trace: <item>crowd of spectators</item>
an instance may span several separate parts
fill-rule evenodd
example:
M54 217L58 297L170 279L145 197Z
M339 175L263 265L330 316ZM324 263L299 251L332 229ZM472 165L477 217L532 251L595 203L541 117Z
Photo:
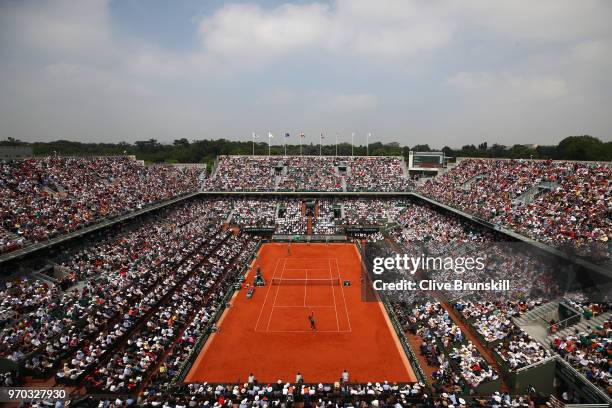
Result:
M485 292L476 290L446 291L447 297L452 300L459 297L474 300L503 300L508 302L517 301L524 301L531 302L535 299L553 300L563 293L562 281L560 269L557 265L541 260L530 251L523 252L524 246L515 247L507 243L488 242L465 248L463 254L470 256L481 256L484 269L466 269L459 273L451 269L433 270L429 276L440 281L451 281L458 278L468 282L485 282L491 280L495 282L506 280L509 285L509 289L495 290ZM449 254L457 254L456 251ZM443 255L449 255L448 251Z
M172 166L146 166L128 157L46 157L22 160L0 161L0 249L0 253L14 250L29 243L45 240L99 221L103 218L115 216L195 190L199 187L199 168L178 169Z
M403 203L395 217L398 226L389 233L395 241L407 247L430 254L449 254L457 248L468 243L479 243L491 241L491 237L486 231L478 230L471 225L457 218L439 212L427 205L408 203Z
M53 283L30 279L26 276L19 276L15 278L2 283L2 290L0 290L0 327L43 304L47 303L52 298L56 297L59 291Z
M132 332L123 349L117 350L105 366L98 363L93 373L86 378L85 382L89 388L100 391L121 392L129 392L137 389L148 376L166 350L172 346L183 328L188 324L193 317L195 311L203 307L204 300L210 301L209 292L214 287L213 297L223 298L227 286L217 284L228 279L239 267L232 262L248 246L253 247L256 242L247 240L245 236L230 235L216 250L196 255L191 261L184 264L162 284L158 293L154 295L155 301L163 303L149 316L141 327ZM164 297L169 297L168 301L163 302Z
M278 191L343 191L342 179L337 169L338 162L333 157L323 156L290 156L283 158L282 162L286 169L286 173L281 176L278 185Z
M443 402L450 402L449 396L434 397L425 394L425 384L401 384L385 382L355 384L338 381L331 384L306 384L302 382L290 383L279 379L276 383L265 384L254 381L241 384L221 384L193 383L172 388L171 392L165 393L154 387L149 387L136 398L112 398L100 403L99 407L108 407L112 404L123 406L143 406L192 407L201 406L255 408L287 406L320 407L353 407L357 408L390 406L399 407L407 407L418 404L442 406ZM453 399L464 408L467 407L466 401L454 395ZM98 406L95 399L91 406Z
M275 188L275 180L274 167L277 163L279 159L268 156L219 156L217 166L209 178L204 181L204 190L215 191L273 191Z
M138 310L131 309L133 305L146 301L173 271L173 267L188 258L201 245L214 243L218 228L208 223L208 219L203 215L189 223L179 226L184 211L190 213L195 205L205 209L206 203L192 203L177 207L171 211L116 234L110 233L93 243L61 254L63 267L73 271L79 284L65 291L45 290L45 284L35 281L31 284L32 289L20 290L7 299L13 304L27 302L30 294L35 293L33 306L21 311L17 308L18 314L5 322L0 333L0 355L24 364L35 374L44 373L61 359L67 357L86 341L106 328L110 331L128 326L133 318L138 317Z
M536 408L535 395L514 395L497 391L489 395L464 398L455 392L445 393L436 396L428 395L420 384L391 384L387 383L351 384L336 383L332 384L304 384L284 383L267 385L254 383L244 385L195 383L172 389L168 393L161 392L155 388L148 389L137 397L107 397L100 399L92 397L82 402L83 406L93 408L130 407L134 406L175 408L200 407L214 407L263 408L268 407L341 408L369 408L390 407L397 408L420 407L441 408L452 407L456 408L481 407L504 408Z
M345 158L350 171L346 178L346 187L347 191L380 191L384 192L407 191L412 187L412 183L404 172L404 168L402 167L403 159L396 157L389 157L362 156L358 157L349 157Z
M486 381L493 381L499 378L498 374L488 365L475 346L472 342L468 341L468 342L452 349L450 357L458 363L463 376L470 386L475 387Z
M455 168L440 176L429 180L418 188L419 192L434 199L551 245L563 248L600 261L610 259L610 239L612 235L612 222L608 216L612 194L612 167L606 164L592 163L522 160L498 160L468 159L460 162Z
M458 278L468 282L478 282L506 280L510 281L510 290L485 292L472 290L445 291L446 296L451 300L462 297L474 300L483 299L494 300L502 298L509 300L527 300L539 298L552 299L561 292L559 271L562 267L540 259L526 245L504 242L501 237L449 214L436 211L428 205L403 203L399 214L395 215L396 226L389 231L389 235L408 253L418 256L422 254L441 257L481 257L484 269L473 268L460 270L439 268L426 268L430 278L443 282L450 282Z
M507 337L502 343L497 346L496 350L503 360L506 361L511 370L515 370L538 363L551 356L550 352L542 345L522 330L515 328L513 335Z
M497 352L507 364L510 370L515 370L541 361L550 357L550 353L539 343L512 322L511 317L520 316L524 313L543 303L543 299L533 299L528 301L512 300L499 300L495 301L485 300L471 300L455 302L454 307L478 332L488 347L494 347Z
M346 399L374 406L422 404L438 406L467 406L459 394L496 379L498 375L438 301L413 298L411 303L394 303L403 326L422 338L421 354L437 369L432 379L437 396L425 395L424 384L292 384L283 381L265 386L254 381L241 385L190 384L174 397L166 393L204 338L216 328L212 324L217 313L225 307L224 296L258 240L222 225L229 219L232 226L273 228L280 234L305 234L309 223L303 199L231 198L194 199L110 232L89 243L64 250L52 260L69 274L72 287L65 290L45 281L22 277L8 282L0 290L0 356L24 364L29 374L44 376L55 374L56 382L79 383L84 379L90 390L99 393L131 393L140 397L128 400L118 396L119 405L168 406L224 405L255 406L301 401L310 406L325 406ZM475 296L452 304L513 370L527 366L551 356L543 347L510 321L559 291L551 268L517 249L503 250L492 245L483 252L488 261L484 273L468 272L462 278L477 281L487 278L512 280L517 286L510 299ZM334 234L343 226L395 225L388 236L399 245L433 255L456 255L497 240L492 234L429 207L395 199L317 199L312 220L313 234ZM335 189L344 181L349 189L392 191L408 188L403 178L394 178L403 171L398 158L281 158L227 156L220 158L216 176L206 182L206 189L251 190L292 189ZM608 364L610 321L595 330L555 339L553 347L595 383L607 388L611 383ZM479 161L468 166L459 187L464 192L477 187L481 193L496 183L507 183L507 198L486 195L490 209L502 202L515 206L514 200L529 189L533 180L528 164L517 178L508 175L487 181L479 175L499 170ZM44 191L62 197L77 186L55 174L44 181L40 172L34 178ZM497 393L488 402L498 406L528 406L529 400L515 400ZM564 186L569 176L561 171L553 181L544 165L541 178ZM102 171L105 186L127 186L108 174L125 170ZM585 316L603 312L600 304L579 304ZM386 240L381 232L363 236L372 243ZM443 281L451 278L447 271L432 271L432 276ZM336 167L345 161L349 170L343 176ZM339 206L344 218L336 220L333 207ZM115 164L117 169L131 168L132 162ZM494 211L487 217L500 221L500 213ZM83 174L88 174L91 163L85 163ZM389 173L391 178L370 176ZM87 178L84 185L98 186ZM137 208L128 198L128 208ZM582 167L572 168L580 175Z
M276 232L280 234L305 234L307 230L307 218L305 215L305 210L304 205L301 200L281 200L280 205L284 210L284 217L277 217L277 228Z
M407 191L414 185L404 173L402 158L377 156L340 157L330 156L220 156L217 166L212 175L204 184L205 190L214 191L326 191L332 192L347 191L375 191L384 192Z
M231 224L243 227L275 228L278 202L274 199L258 198L237 198L232 202L233 210L231 220Z
M382 199L374 198L356 198L346 200L343 205L345 222L348 225L359 225L363 226L384 225L394 220L396 216L400 213L401 209L398 205L397 200Z
M411 305L397 304L395 306L399 313L402 324L407 330L420 336L423 341L420 347L421 354L425 357L429 364L438 368L432 379L440 390L453 390L463 382L471 389L477 388L481 383L496 380L499 375L490 367L472 342L465 339L464 334L452 319L448 311L444 309L440 302L429 300L417 301ZM456 374L460 377L459 381L455 378ZM452 361L448 360L447 355Z
M312 228L313 234L325 234L332 235L341 232L340 219L335 217L334 209L337 205L339 210L341 206L340 201L325 198L317 200L317 211L312 220Z
M555 336L551 344L552 348L563 358L586 377L590 381L601 387L610 395L612 395L612 375L610 371L610 362L609 357L612 350L612 343L610 339L612 332L612 322L609 320L598 326L594 327L589 326L583 331L576 329L572 335L560 336Z
M16 234L9 231L0 224L0 253L11 252L24 246L28 242L26 238L22 236Z
M226 307L223 303L224 298L222 285L215 285L210 278L199 291L193 294L193 298L200 307L195 309L195 314L162 363L152 379L151 384L166 387L170 386L196 350L196 343L201 342L206 334L212 332L213 328L214 317ZM210 262L213 267L212 278L231 282L239 270L238 266L246 264L256 246L258 241L249 239L244 236L239 236L225 244ZM204 267L200 273L204 276L210 273ZM218 287L222 292L214 291ZM227 259L221 258L230 255Z
M610 307L609 303L605 301L603 302L596 302L590 301L586 294L580 292L572 293L565 297L565 302L572 307L579 313L580 313L585 320L591 320L591 319L609 311Z

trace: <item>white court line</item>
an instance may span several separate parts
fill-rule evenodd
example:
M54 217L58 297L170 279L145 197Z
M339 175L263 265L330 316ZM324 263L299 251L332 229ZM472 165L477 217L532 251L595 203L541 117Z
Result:
M308 306L307 305L306 303L307 291L307 287L308 273L308 269L306 269L306 278L304 284L304 307Z
M314 332L311 330L270 330L266 332L273 333L314 333L312 334L321 333L350 333L350 331L342 330L344 331L336 330L318 330Z
M309 260L307 261L318 260L334 259L336 258L324 258L316 257L302 258L292 257L291 260Z
M338 313L336 305L335 290L334 286L332 286L332 292L334 303L334 309L336 317L337 325L337 330L340 331L339 324L339 320ZM331 262L332 261L328 260L328 265L329 269L330 279L334 279L333 278L331 271Z
M269 317L267 326L266 331L269 331L269 327L271 322L271 319L273 314L274 308L280 289L280 284L277 288L276 294L274 299L271 312ZM282 280L283 272L284 274L284 269L286 262L287 258L284 258L283 269L281 273L280 279Z
M334 308L334 306L329 305L325 305L313 306L309 305L305 307L306 306L296 305L277 305L273 307L276 308L303 308L301 309L308 308Z
M268 290L266 293L266 295L259 314L256 324L255 329L256 332L257 330L258 324L259 322L268 297L269 293L271 289L272 285L268 285ZM272 279L273 278L274 278L277 271L277 268L280 261L280 258L278 258L275 267L273 275Z
M322 306L308 306L276 305L276 303L280 286L279 286L275 295L267 326L265 332L276 333L312 333L312 330L270 330L269 327L271 323L272 315L275 308L331 308L333 307L335 311L337 324L337 330L317 330L317 333L351 333L352 331L345 297L343 288L341 288L348 320L349 330L340 330L339 325L339 320L337 303L335 297L335 290L332 286L332 291L334 302L333 306L328 305ZM338 262L337 258L283 258L284 261L280 279L282 279L285 270L305 270L307 274L309 270L327 270L330 275L330 278L333 279L331 261L333 259L335 260L338 273L338 278L340 278ZM287 260L301 259L310 261L317 260L327 260L328 266L327 268L286 268ZM257 330L258 324L260 319L270 291L270 285L256 324L255 331L258 332L264 332L263 330ZM279 258L275 267L273 278L276 277L278 265L280 258ZM306 297L307 286L305 284L305 295Z
M352 331L349 314L346 300L344 292L344 286L341 280L341 290L345 307L346 315L349 327L349 332ZM338 271L338 276L340 277L339 265L338 262L337 258L334 258L336 263L337 273Z

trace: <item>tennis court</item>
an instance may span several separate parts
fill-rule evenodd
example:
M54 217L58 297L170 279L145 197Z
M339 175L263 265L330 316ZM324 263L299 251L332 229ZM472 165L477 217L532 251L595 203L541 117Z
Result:
M416 378L381 303L375 302L362 302L360 285L361 261L355 245L349 244L291 244L290 255L286 244L270 243L262 246L247 276L247 283L253 282L258 265L267 286L257 288L252 298L247 298L245 289L238 291L218 323L220 330L210 336L187 376L186 382L244 382L251 371L260 382L293 381L297 372L302 374L306 382L336 382L345 368L349 371L352 382L373 381L414 382ZM317 331L312 330L307 317L314 312Z
M255 332L307 332L312 330L308 318L312 314L316 323L316 331L321 332L351 332L350 319L346 300L344 282L350 282L350 276L342 276L337 258L300 258L288 256L278 259L268 286L258 319L255 325Z

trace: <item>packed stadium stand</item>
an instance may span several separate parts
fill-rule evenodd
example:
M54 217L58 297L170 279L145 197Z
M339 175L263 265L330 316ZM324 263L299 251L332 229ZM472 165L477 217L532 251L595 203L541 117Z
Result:
M130 157L45 157L0 162L0 193L2 197L0 204L0 253L5 252L95 223L104 218L117 216L154 203L195 191L199 186L199 176L202 170L196 167L179 169L171 166L146 166Z
M407 176L402 159L397 157L307 156L220 156L215 169L205 185L207 191L299 191L303 192L314 191L336 192L345 191L369 191L384 192L407 191L412 185Z
M418 188L419 192L438 201L471 213L497 224L550 245L559 247L582 256L605 259L609 258L609 238L612 225L610 210L612 203L612 165L607 164L555 161L466 159L440 177L429 180Z
M148 166L128 157L51 157L1 162L0 252L8 253L102 220L199 191L163 208L152 209L125 221L60 244L38 247L17 259L0 259L0 386L10 387L45 383L69 390L74 406L255 407L275 406L516 407L578 403L610 404L612 393L611 359L612 317L608 297L612 279L600 270L610 257L612 169L608 164L544 161L467 159L417 187L408 179L402 157L221 156L205 181L199 168ZM402 383L337 372L338 381L329 383L307 378L280 378L275 382L257 382L257 367L268 362L263 356L244 356L244 377L225 383L183 382L210 335L223 329L221 318L233 294L245 292L244 276L262 244L290 240L295 243L334 240L353 243L363 261L363 282L371 278L372 259L399 254L446 256L482 255L486 261L485 269L463 271L464 281L510 280L510 291L453 290L414 291L380 295L380 301L417 380ZM414 270L417 277L438 282L453 280L453 271L435 268ZM498 225L566 252L547 252L494 228ZM437 205L435 201L483 219L488 225ZM411 280L411 272L395 269L393 275ZM569 254L588 260L577 264Z

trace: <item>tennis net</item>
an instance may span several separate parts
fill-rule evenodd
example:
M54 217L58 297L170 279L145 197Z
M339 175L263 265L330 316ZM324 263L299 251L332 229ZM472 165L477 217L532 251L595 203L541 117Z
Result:
M337 286L341 284L340 278L323 278L319 279L313 278L274 278L270 281L272 285L284 285L319 286Z

